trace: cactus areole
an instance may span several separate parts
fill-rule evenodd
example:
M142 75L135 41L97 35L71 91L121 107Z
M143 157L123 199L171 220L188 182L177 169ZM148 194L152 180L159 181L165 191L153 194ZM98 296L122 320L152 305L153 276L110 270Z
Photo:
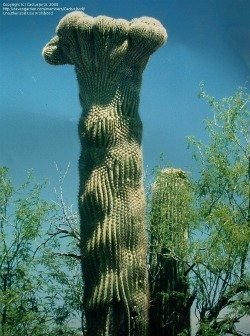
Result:
M142 126L138 111L142 74L150 55L164 43L167 37L166 31L158 21L152 18L144 17L130 21L110 18L105 16L91 17L82 12L72 12L64 17L57 26L56 35L43 49L43 56L47 62L54 65L67 64L74 64L79 86L80 103L83 109L79 123L79 135L81 143L81 152L79 162L80 185L79 190L79 204L81 235L82 265L84 281L84 303L88 335L147 335L148 286L146 260L147 248L147 240L144 221L144 195L142 181L142 155L141 148Z

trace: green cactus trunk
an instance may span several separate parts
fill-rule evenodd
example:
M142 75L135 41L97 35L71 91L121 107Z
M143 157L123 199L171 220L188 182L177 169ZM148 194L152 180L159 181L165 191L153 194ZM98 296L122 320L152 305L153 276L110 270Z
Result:
M110 329L110 319L116 310L121 312L118 325L124 335L128 334L128 330L122 330L126 325L129 330L140 326L140 330L146 330L147 312L147 285L146 256L147 246L144 222L144 196L142 182L142 157L140 148L142 127L137 109L138 105L138 96L128 99L121 93L107 107L99 105L90 108L81 118L79 125L79 132L82 145L82 151L79 164L80 170L80 182L79 201L83 258L83 270L85 286L85 294L84 299L88 325L88 330L94 328L90 335L99 335L96 331L91 315L95 319L96 309L102 309L104 314L99 316L107 315L103 322L106 327L108 336ZM133 310L135 323L132 318Z
M190 335L190 311L192 300L189 294L189 290L188 281L186 273L187 269L184 262L187 249L187 242L188 226L190 214L190 195L186 178L185 173L178 169L167 169L160 172L153 187L151 226L150 267L150 291L151 295L150 306L150 335L169 336L176 336L185 331L185 335Z
M81 232L82 265L84 284L84 306L86 314L87 332L88 336L109 335L134 335L138 336L147 334L148 306L148 287L146 259L147 253L147 240L144 221L144 194L142 182L142 157L141 148L142 126L138 111L142 73L150 55L166 40L166 31L157 20L146 18L135 19L130 22L120 19L116 20L102 16L95 18L88 16L81 12L73 12L63 18L57 28L57 34L45 47L43 53L46 60L52 64L74 64L80 89L80 100L83 110L79 124L79 135L81 143L81 153L79 163L80 184L79 193L79 204Z

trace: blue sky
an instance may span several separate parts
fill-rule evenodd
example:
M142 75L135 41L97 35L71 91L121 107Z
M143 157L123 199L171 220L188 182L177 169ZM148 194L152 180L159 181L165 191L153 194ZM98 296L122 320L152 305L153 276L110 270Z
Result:
M249 79L250 52L249 47L250 23L248 15L250 8L250 2L246 0L124 0L92 0L76 1L60 1L59 6L85 7L85 12L91 16L104 15L129 19L142 16L152 16L160 20L167 30L169 35L168 42L152 56L144 73L141 95L140 113L144 124L143 144L145 169L149 170L158 163L160 154L164 153L167 161L173 166L188 170L192 169L191 153L186 150L186 136L195 135L200 138L204 138L203 120L208 114L208 109L204 103L197 98L200 82L204 80L207 91L218 98L232 94L238 86L247 86ZM71 166L65 182L65 193L69 202L76 204L78 178L77 165L80 147L77 135L77 122L81 111L78 99L78 89L73 67L69 66L54 67L47 64L41 56L42 48L54 34L57 23L67 12L60 12L50 16L13 16L1 15L1 38L0 55L1 59L0 124L0 165L8 166L15 182L19 182L24 178L26 169L33 168L39 178L50 177L52 188L57 182L57 174L54 163L55 161L64 171L70 161Z

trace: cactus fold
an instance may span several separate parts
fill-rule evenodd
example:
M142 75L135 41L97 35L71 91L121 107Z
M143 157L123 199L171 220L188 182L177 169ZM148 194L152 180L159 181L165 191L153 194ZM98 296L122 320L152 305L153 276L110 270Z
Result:
M188 232L188 228L190 221L190 190L186 175L182 170L170 168L160 171L152 188L152 201L150 231L151 232L150 257L150 291L151 295L150 306L150 335L169 336L176 336L185 331L185 335L190 335L190 308L193 300L190 296L189 291L188 280L186 272L187 268L184 261L187 253Z
M43 48L43 56L48 63L56 65L63 64L74 64L79 86L80 103L83 109L78 126L81 145L81 152L79 162L80 185L79 190L79 206L81 233L82 267L85 286L84 299L88 335L147 335L148 294L146 258L147 248L147 240L144 221L144 194L142 182L142 155L141 148L142 124L138 111L142 73L151 54L163 44L167 36L166 31L158 21L152 18L144 17L130 21L110 18L105 16L91 17L82 12L72 12L62 19L56 29L56 36Z

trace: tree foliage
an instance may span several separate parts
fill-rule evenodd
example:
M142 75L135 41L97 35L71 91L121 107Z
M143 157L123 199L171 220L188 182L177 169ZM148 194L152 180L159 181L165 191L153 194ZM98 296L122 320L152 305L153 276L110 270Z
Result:
M205 125L208 136L207 144L190 137L189 142L194 149L194 157L196 161L199 174L193 185L195 196L195 210L197 214L197 225L193 233L191 244L191 256L194 263L191 278L196 294L196 310L200 323L200 328L196 335L208 334L203 330L208 329L218 335L223 335L227 333L236 334L236 323L249 312L249 281L248 264L249 260L250 218L250 140L249 135L250 123L249 96L242 90L238 90L233 96L217 100L209 95L202 89L200 97L208 103L214 116L206 120Z
M161 198L153 199L150 215L151 221L150 231L151 239L151 252L158 253L157 268L151 263L158 279L172 275L173 263L185 265L185 269L189 290L186 294L186 299L194 300L194 307L198 322L197 336L234 335L243 335L237 328L237 323L249 313L249 291L250 287L248 268L249 259L250 219L250 149L249 133L250 125L249 96L242 90L238 90L233 96L217 100L206 93L202 87L200 97L208 103L213 116L205 120L205 128L207 135L207 141L202 142L194 137L189 137L189 146L192 147L195 164L193 175L188 176L188 188L184 193L182 185L177 188L171 188L162 177L165 170L158 171L155 182L160 181ZM165 329L167 324L177 324L178 319L174 321L174 315L180 316L185 303L184 300L180 308L175 302L166 316L158 317L159 326L165 318ZM166 285L158 288L158 296L173 297L176 293L175 287ZM172 257L172 262L162 267L162 260ZM156 293L152 291L152 304L159 304L155 299ZM184 237L188 226L188 237L187 241L177 237ZM177 212L180 219L173 221L173 215ZM178 289L178 293L183 296L183 290ZM170 205L175 203L175 212ZM155 280L151 277L151 288ZM162 311L166 309L162 300ZM181 219L181 214L184 219L184 225ZM174 283L178 283L176 275ZM178 330L178 325L176 325L174 330ZM179 200L179 205L174 201ZM171 300L167 303L171 306Z
M41 196L44 185L38 184L30 173L25 183L15 190L6 168L2 167L0 171L0 302L0 327L2 336L27 335L43 336L48 335L78 335L77 328L72 326L72 323L77 324L76 319L81 309L81 295L82 287L79 267L79 263L72 260L64 261L58 252L62 248L62 244L57 238L59 230L63 224L64 213L61 215L60 209L54 203L43 200Z

